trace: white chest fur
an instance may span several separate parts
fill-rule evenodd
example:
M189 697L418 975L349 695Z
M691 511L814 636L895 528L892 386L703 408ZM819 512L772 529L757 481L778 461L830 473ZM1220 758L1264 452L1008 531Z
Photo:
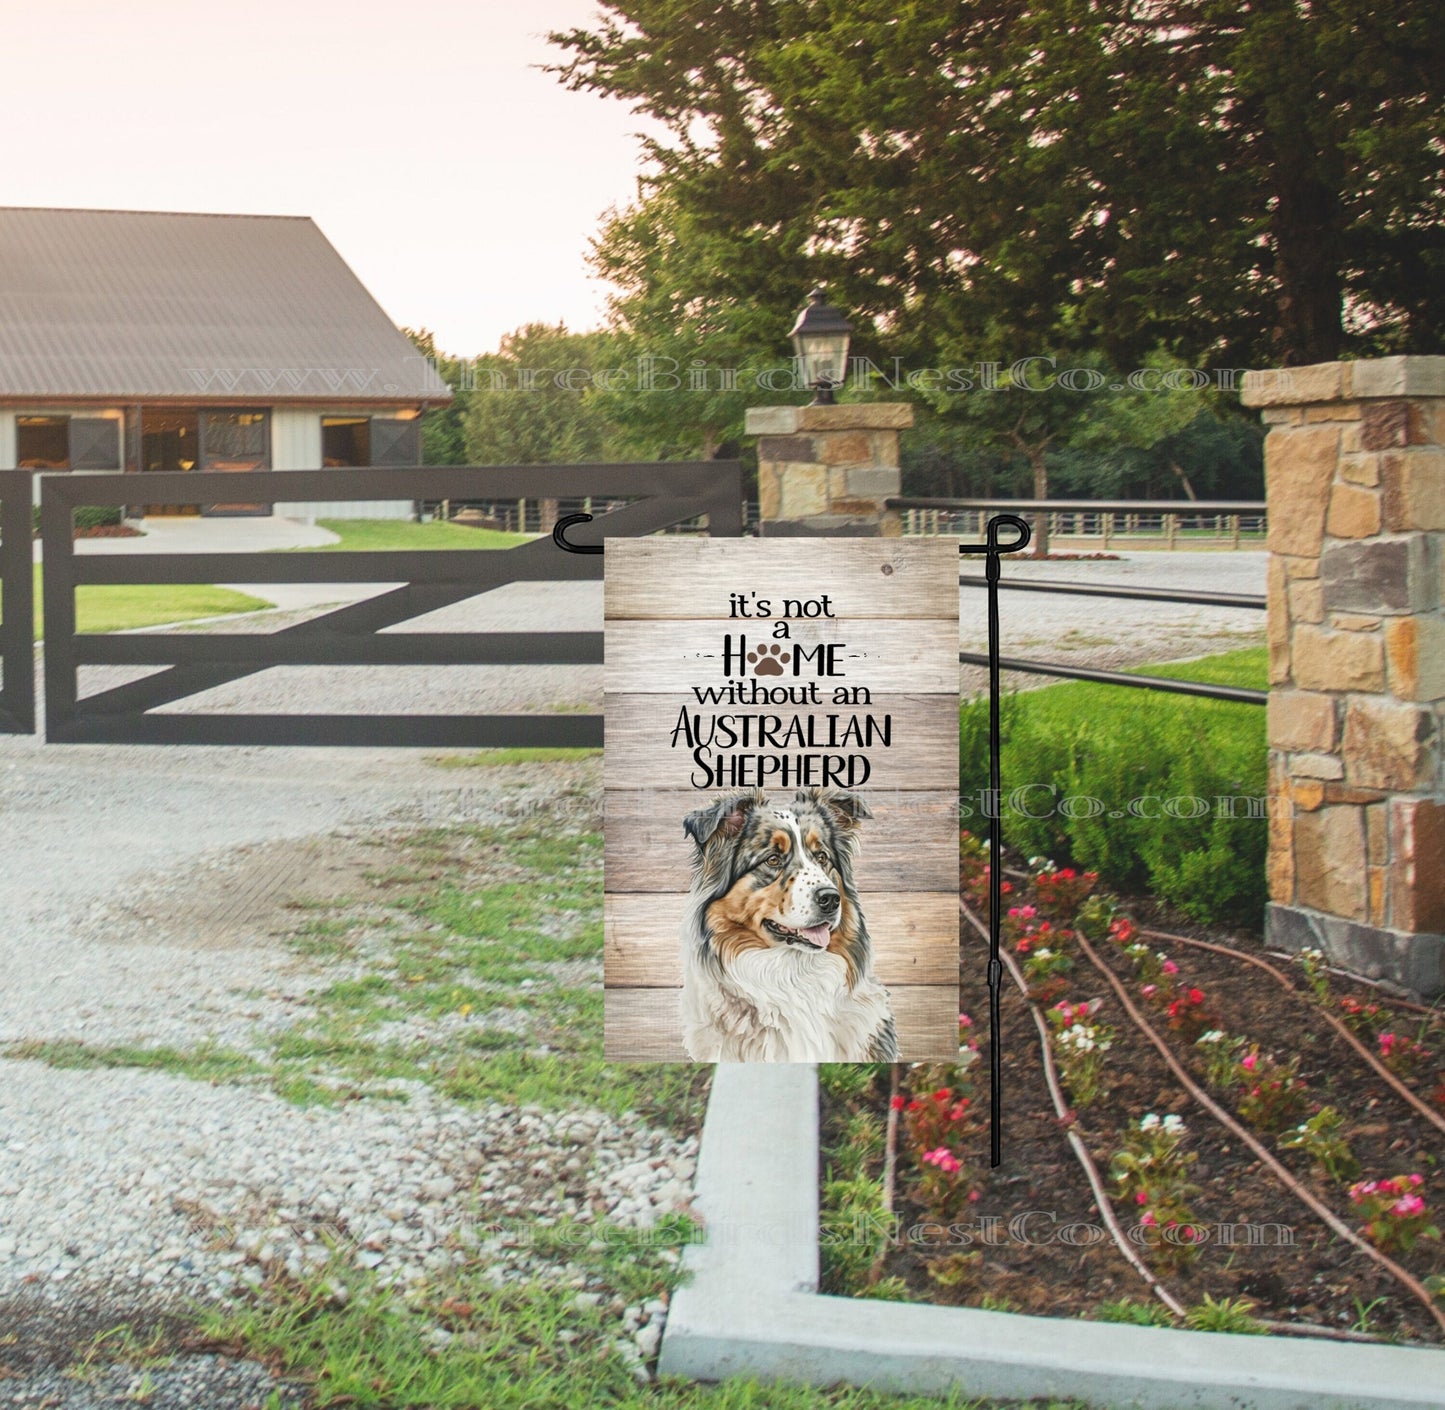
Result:
M887 991L870 977L863 977L849 992L844 961L832 953L770 948L742 953L719 975L694 957L689 957L682 998L684 1041L690 1055L697 1061L763 1061L802 1062L870 1060L873 1040L889 1019Z

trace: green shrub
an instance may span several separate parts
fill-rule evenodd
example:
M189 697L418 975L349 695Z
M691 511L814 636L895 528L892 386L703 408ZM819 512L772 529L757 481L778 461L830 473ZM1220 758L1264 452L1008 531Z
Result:
M73 523L76 530L84 530L121 524L123 520L123 509L118 506L78 506L73 513ZM32 511L32 532L39 533L41 510L39 505L34 505Z
M1069 683L1006 697L1001 706L1005 842L1017 851L1097 871L1112 889L1153 893L1200 922L1259 925L1266 897L1266 752L1264 710L1253 706L1086 683ZM961 792L975 804L988 782L988 701L983 697L964 704L960 717ZM1149 667L1148 673L1217 683L1259 686L1265 674L1264 650L1250 648L1171 667Z
M76 506L73 516L74 527L78 530L83 530L122 524L122 509L118 506L88 506Z

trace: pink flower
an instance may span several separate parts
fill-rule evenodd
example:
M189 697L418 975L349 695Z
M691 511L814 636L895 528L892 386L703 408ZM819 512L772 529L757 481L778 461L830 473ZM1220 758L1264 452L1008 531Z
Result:
M1245 1058L1241 1060L1241 1067L1246 1071L1253 1072L1258 1064L1258 1057L1257 1053L1251 1052Z
M1392 1205L1392 1212L1398 1216L1407 1217L1421 1214L1425 1208L1424 1200L1418 1195L1410 1194L1404 1196Z
M1157 1219L1153 1213L1147 1211L1141 1216L1140 1223L1142 1227L1157 1227L1158 1223Z
M1423 1183L1423 1177L1417 1173L1412 1173L1407 1177L1411 1185L1417 1187Z
M1141 992L1145 998L1152 998L1157 992L1157 986L1153 984L1147 984L1142 987Z
M959 1018L959 1026L966 1028L972 1026L972 1019L965 1013L960 1013Z
M1383 1056L1389 1056L1392 1049L1395 1045L1397 1041L1397 1036L1392 1032L1387 1033L1382 1033L1378 1035L1378 1041L1381 1052Z
M1161 966L1162 972L1167 975L1176 975L1179 971L1177 964L1171 960L1165 960Z
M945 1173L952 1174L957 1173L961 1168L961 1163L950 1153L946 1147L939 1147L922 1155L922 1160L937 1167Z
M1147 1203L1147 1193L1144 1191L1140 1191L1136 1196L1136 1203L1142 1205Z
M969 1192L968 1199L969 1202L977 1202L980 1198L980 1192L976 1189Z

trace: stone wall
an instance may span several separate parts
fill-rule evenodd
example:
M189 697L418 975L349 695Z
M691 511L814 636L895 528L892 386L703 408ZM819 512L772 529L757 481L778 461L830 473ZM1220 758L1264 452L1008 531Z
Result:
M913 425L914 407L895 403L858 403L827 406L783 406L749 409L746 414L746 432L758 436L760 530L764 536L790 534L898 535L902 530L897 512L886 508L885 500L900 495L899 431Z
M1445 990L1445 536L1445 357L1402 357L1248 374L1242 400L1261 409L1267 436L1270 835L1267 940L1288 949L1317 946L1343 965L1430 995Z

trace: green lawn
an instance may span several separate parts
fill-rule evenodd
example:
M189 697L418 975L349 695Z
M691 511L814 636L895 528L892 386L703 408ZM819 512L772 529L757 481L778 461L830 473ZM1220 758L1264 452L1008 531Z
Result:
M81 633L105 633L261 610L273 605L267 601L227 589L206 585L129 585L85 585L76 589L77 627ZM34 630L37 641L43 637L43 613L40 564L34 567Z
M533 541L535 536L465 526L439 521L423 524L402 520L348 520L327 519L318 521L320 526L338 535L342 542L324 547L333 551L374 551L477 548L506 549Z
M1258 805L1266 793L1265 711L1261 707L1085 682L1071 682L1005 696L1001 708L1005 841L1024 856L1040 855L1099 871L1112 890L1157 895L1200 921L1258 926L1265 899L1264 873L1267 827ZM1140 667L1136 673L1263 689L1267 686L1267 649L1246 648L1187 662ZM963 824L978 833L986 829L978 794L988 779L986 697L965 703L960 714L961 792L974 811ZM1059 806L1067 798L1074 817Z

